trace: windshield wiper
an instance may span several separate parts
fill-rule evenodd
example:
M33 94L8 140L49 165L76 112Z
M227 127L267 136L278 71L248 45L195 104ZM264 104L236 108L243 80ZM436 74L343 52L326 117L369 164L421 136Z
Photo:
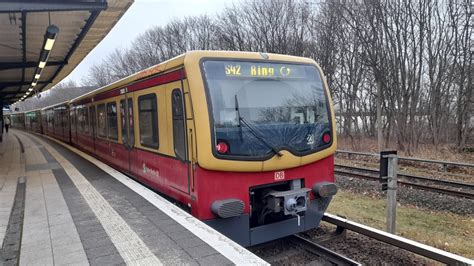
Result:
M242 140L242 124L244 124L255 137L260 141L275 154L279 156L279 157L283 156L283 154L275 149L272 145L267 142L256 130L247 122L245 118L241 117L240 112L237 95L235 95L235 110L236 110L239 122L240 134Z

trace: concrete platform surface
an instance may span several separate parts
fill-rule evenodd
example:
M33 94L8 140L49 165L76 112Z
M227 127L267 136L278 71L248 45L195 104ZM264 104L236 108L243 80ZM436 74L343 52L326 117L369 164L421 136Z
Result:
M266 262L188 214L152 191L121 173L90 156L72 147L38 135L12 129L4 138L0 146L0 265L167 265L222 265L243 264L262 265Z

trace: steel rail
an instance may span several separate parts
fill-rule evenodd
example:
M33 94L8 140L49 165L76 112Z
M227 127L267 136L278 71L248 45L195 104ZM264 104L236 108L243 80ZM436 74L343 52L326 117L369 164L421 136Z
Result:
M474 184L450 180L443 180L434 178L415 175L404 173L400 173L400 172L396 175L414 179L418 179L428 181L439 183L442 183L448 185L452 185L464 187L472 189L474 189ZM376 173L380 173L378 169L359 167L345 165L339 164L335 164L335 166L340 167L348 168L349 169L358 170Z
M426 159L417 158L409 157L398 156L398 160L412 161L430 163L434 164L449 165L454 165L462 167L469 167L474 168L474 164L466 163L462 163L447 161L442 161ZM357 155L368 156L379 157L380 155L376 153L358 152L342 150L336 150L336 153L352 154Z
M337 265L363 265L343 255L329 249L316 243L312 242L312 241L298 235L293 235L285 238L308 251L328 261Z
M373 228L327 213L325 213L323 217L323 221L342 227L355 232L383 242L403 249L420 255L446 264L451 265L474 265L474 261L470 259L445 251L408 239Z
M402 180L398 180L397 184L407 187L413 187L419 189L428 191L437 192L444 194L460 197L471 199L474 199L474 193L467 192L447 189L436 187L419 184ZM378 181L379 177L372 176L368 175L363 175L363 174L344 171L339 170L335 170L335 173L338 174L346 175L355 177L360 178L368 179L374 181Z

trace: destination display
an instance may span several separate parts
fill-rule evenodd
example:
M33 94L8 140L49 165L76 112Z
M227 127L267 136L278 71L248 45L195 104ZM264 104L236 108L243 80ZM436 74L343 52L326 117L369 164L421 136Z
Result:
M275 63L240 62L236 61L209 61L205 63L206 72L214 77L224 77L261 78L308 78L307 70L309 66L305 65L285 64ZM314 73L314 70L310 72Z

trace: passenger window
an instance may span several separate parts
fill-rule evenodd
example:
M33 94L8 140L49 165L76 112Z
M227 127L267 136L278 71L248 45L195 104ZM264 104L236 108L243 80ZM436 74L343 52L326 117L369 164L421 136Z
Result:
M128 143L127 134L126 121L125 104L125 100L121 100L120 103L120 116L121 126L122 138L122 142L123 144L127 144Z
M80 108L82 109L83 121L83 130L85 134L89 134L89 125L88 108L86 107L82 107L84 108Z
M107 134L106 129L106 120L105 105L103 104L97 106L98 120L98 135L101 137L105 138Z
M158 133L157 102L157 98L155 94L149 94L142 96L138 97L139 117L139 126L140 144L143 146L157 149L159 146L158 137Z
M95 125L96 127L95 123L96 119L95 114L95 106L90 106L89 108L90 120L89 118L90 126L90 131L92 136L95 137Z
M112 103L107 103L107 115L108 137L109 139L118 140L118 135L117 116L117 107L115 102L110 102Z
M122 142L123 144L127 144L131 146L133 146L134 135L133 120L133 104L132 99L128 99L128 107L125 106L125 100L121 100L120 102L120 106L122 135ZM128 123L127 120L127 115L126 110L128 110ZM130 134L129 138L127 138L128 133L129 134ZM128 128L129 132L126 132Z
M177 156L182 159L186 159L185 131L184 120L184 114L182 96L180 89L174 89L172 92L172 103L173 125L173 135L174 149Z
M129 143L132 148L134 145L135 138L134 137L134 126L133 107L133 103L132 99L129 98L128 101L129 119L129 126L130 130ZM158 143L158 133L156 138L157 140ZM157 120L156 118L155 120Z
M84 120L83 113L83 109L84 108L80 107L76 109L77 113L78 132L82 133L84 132L83 123L83 118Z
M77 132L77 121L76 117L77 119L76 113L77 115L77 110L75 108L71 108L70 111L71 127L71 132L73 133Z

